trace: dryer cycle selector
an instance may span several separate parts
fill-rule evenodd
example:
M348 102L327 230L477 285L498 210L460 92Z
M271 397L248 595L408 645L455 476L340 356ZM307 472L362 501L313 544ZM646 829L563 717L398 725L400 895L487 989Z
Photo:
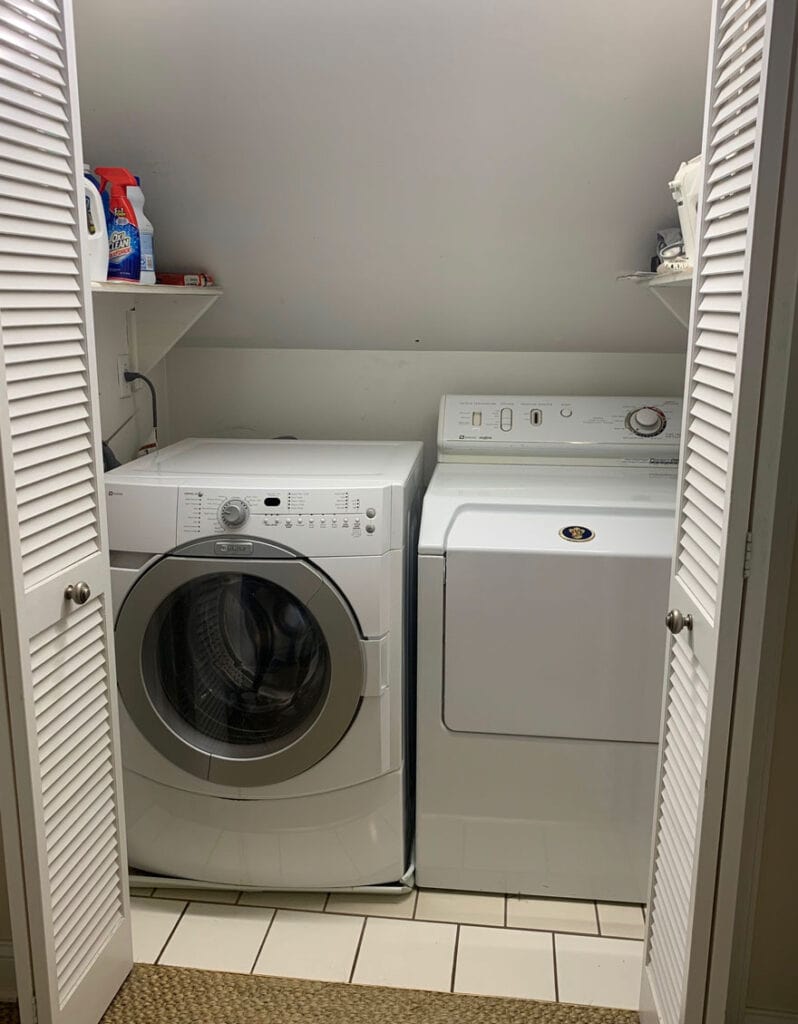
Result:
M223 504L219 512L219 517L222 524L228 527L238 527L244 525L249 517L249 509L246 503L241 499L230 499Z
M653 407L646 406L634 410L627 415L626 424L629 430L639 436L651 437L660 434L665 428L667 424L666 416L660 410Z

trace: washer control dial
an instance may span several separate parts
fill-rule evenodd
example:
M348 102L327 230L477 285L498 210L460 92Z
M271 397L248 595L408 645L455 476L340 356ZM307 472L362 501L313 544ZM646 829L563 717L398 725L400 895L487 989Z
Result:
M225 501L219 512L219 517L222 524L227 527L238 527L244 525L249 517L249 508L244 500L236 498Z
M642 407L630 412L626 420L628 429L637 435L649 437L658 435L664 430L667 424L667 419L663 412L653 407Z

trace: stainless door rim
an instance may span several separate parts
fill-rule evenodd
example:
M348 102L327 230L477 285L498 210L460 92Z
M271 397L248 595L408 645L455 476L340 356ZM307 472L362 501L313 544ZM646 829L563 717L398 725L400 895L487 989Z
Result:
M327 577L303 560L280 557L275 559L187 557L172 553L149 567L130 589L117 618L116 629L117 678L121 696L132 719L144 737L173 764L199 778L235 787L258 786L281 782L297 776L324 758L345 735L358 710L365 687L366 661L361 632L344 598ZM307 729L286 746L248 751L242 746L211 742L181 718L165 698L160 712L154 705L145 680L146 663L151 653L145 650L145 636L150 621L163 602L181 585L210 576L232 573L251 576L278 585L306 606L318 623L328 646L330 661L330 681L324 705Z

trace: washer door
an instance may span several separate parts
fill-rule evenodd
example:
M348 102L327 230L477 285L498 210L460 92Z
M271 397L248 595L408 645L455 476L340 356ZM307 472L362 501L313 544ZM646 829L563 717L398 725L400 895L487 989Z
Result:
M301 560L223 559L168 556L149 569L131 590L122 607L116 625L117 675L122 698L135 724L152 745L172 763L201 778L232 786L254 786L280 782L298 775L325 757L346 733L358 709L365 684L365 661L359 629L343 597L322 574Z

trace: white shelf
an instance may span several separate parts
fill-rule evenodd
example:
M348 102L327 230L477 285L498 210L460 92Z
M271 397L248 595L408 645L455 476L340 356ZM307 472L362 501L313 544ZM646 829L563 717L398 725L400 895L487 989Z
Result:
M652 292L685 328L689 328L689 318L691 302L693 270L652 273L642 272L620 275L617 280L631 282Z
M120 317L124 317L132 363L141 373L148 373L223 294L222 289L215 287L148 285L130 283L92 282L96 330L99 336L110 321Z

